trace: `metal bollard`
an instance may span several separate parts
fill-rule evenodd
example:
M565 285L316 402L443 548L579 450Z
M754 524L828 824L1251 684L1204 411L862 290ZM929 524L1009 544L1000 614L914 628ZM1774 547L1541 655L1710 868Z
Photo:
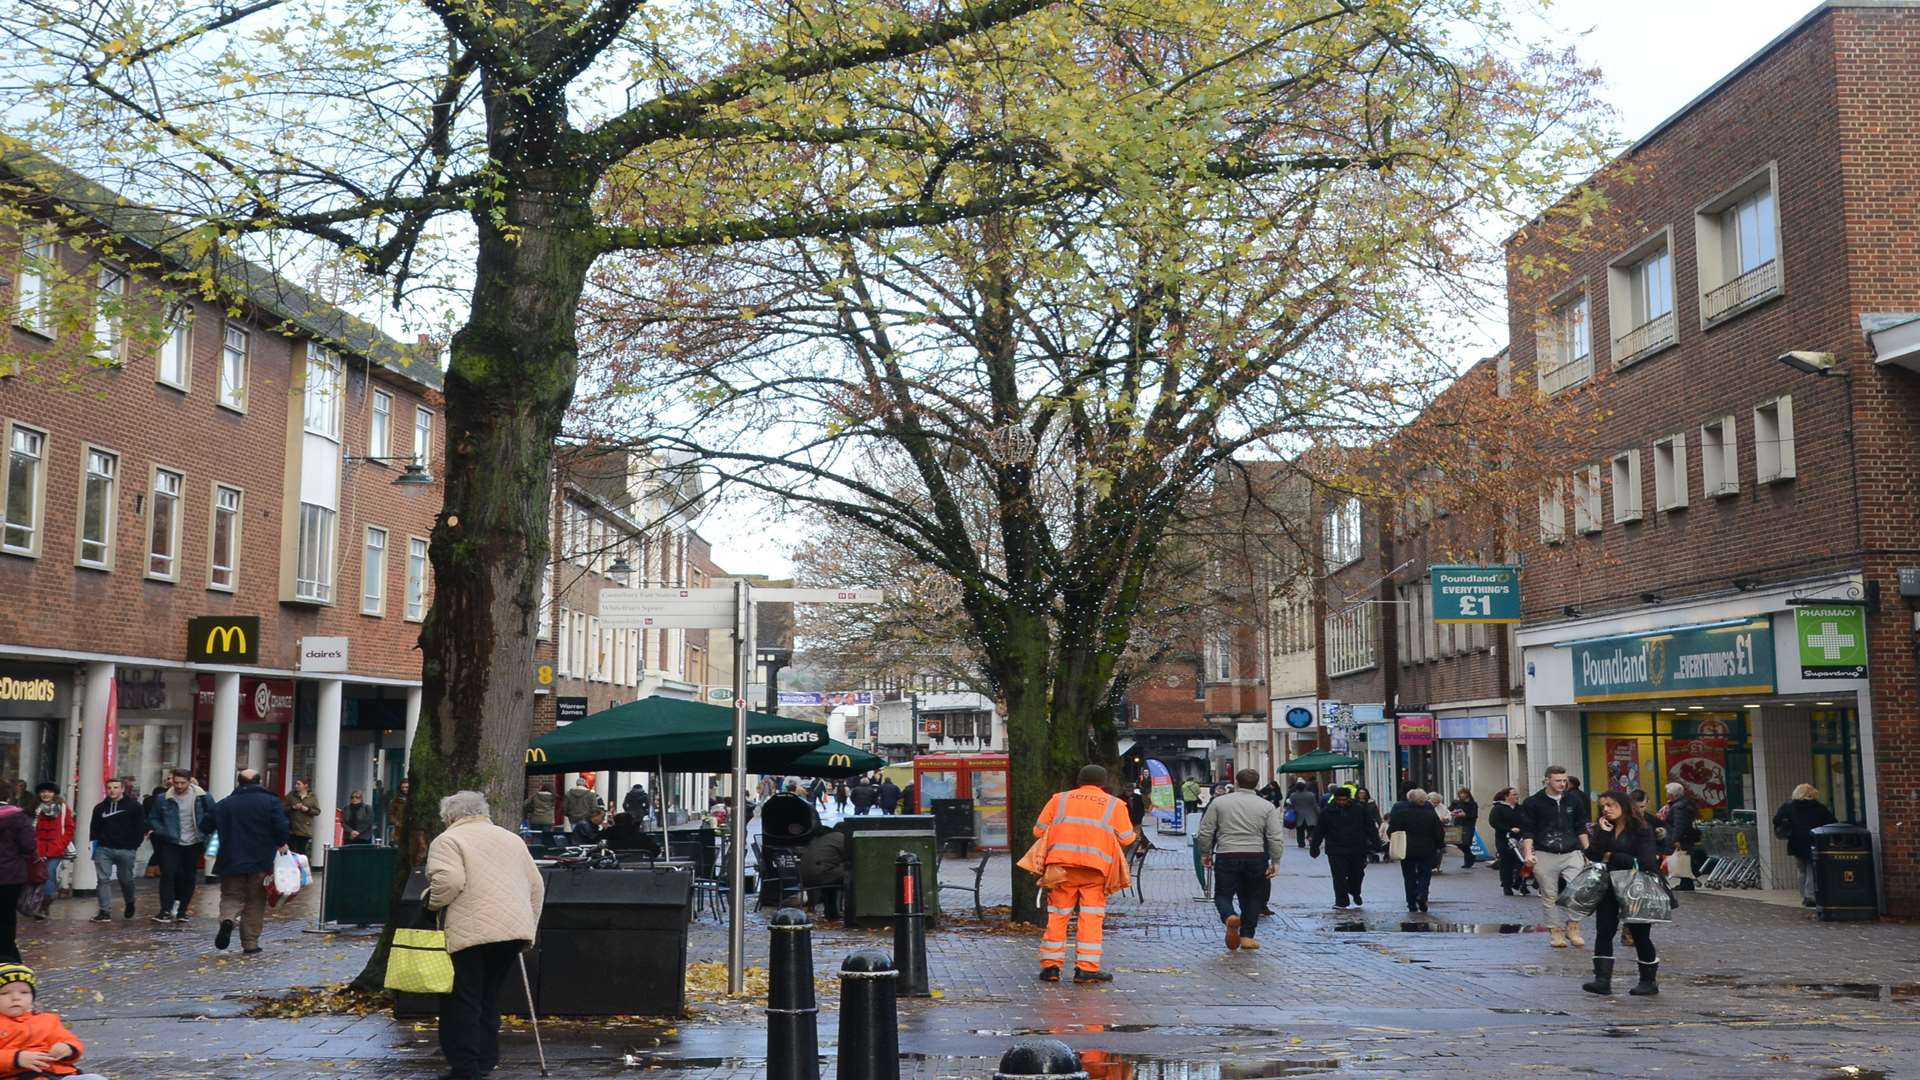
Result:
M899 973L897 993L903 996L929 997L930 993L926 946L926 918L921 865L916 854L902 851L896 859L896 875L894 933L894 953Z
M852 953L842 964L841 1019L836 1080L900 1080L896 986L897 973L892 957L876 949Z
M1038 1039L1015 1044L1004 1053L993 1080L1031 1080L1042 1077L1065 1077L1069 1080L1085 1080L1089 1076L1080 1066L1078 1055L1066 1043L1053 1039Z
M778 910L772 917L767 1014L768 1080L819 1080L817 1017L811 950L811 922L806 911L791 908Z

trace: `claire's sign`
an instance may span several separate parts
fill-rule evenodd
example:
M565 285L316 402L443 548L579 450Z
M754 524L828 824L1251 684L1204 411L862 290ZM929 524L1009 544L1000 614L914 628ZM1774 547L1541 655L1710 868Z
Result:
M1774 647L1770 617L1762 615L1722 625L1691 627L1570 643L1575 701L1596 702L1662 698L1773 693L1775 686Z

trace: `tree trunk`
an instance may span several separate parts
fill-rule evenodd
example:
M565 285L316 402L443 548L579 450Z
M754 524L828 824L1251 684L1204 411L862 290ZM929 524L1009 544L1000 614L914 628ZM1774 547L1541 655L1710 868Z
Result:
M1007 630L1001 656L1005 668L996 675L1008 709L1009 781L1009 847L1017 859L1032 842L1031 829L1049 798L1073 778L1069 772L1064 778L1054 762L1050 744L1047 670L1051 661L1051 636L1046 615L1021 611L1008 604ZM1011 869L1013 918L1036 924L1041 923L1043 909L1036 901L1037 878L1015 867Z
M525 187L540 194L507 196L503 225L484 212L474 214L481 238L470 320L453 338L446 382L447 443L442 475L444 506L432 534L433 598L420 638L424 685L419 726L410 757L411 800L401 850L410 852L413 836L438 834L440 798L459 790L481 791L502 826L516 826L525 787L524 759L533 717L533 681L541 576L548 563L553 444L571 399L577 372L576 310L594 255L588 190L570 177L530 177ZM394 919L357 983L377 986L382 978Z

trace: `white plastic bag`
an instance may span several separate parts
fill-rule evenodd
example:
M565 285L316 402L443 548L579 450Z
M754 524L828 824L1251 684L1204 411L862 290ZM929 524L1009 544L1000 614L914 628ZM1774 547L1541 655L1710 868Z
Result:
M292 856L298 863L300 874L300 883L302 887L311 886L312 880L309 858L303 854L296 853Z
M282 852L275 856L273 875L273 888L283 898L290 897L299 891L302 884L300 867L297 856L290 852Z

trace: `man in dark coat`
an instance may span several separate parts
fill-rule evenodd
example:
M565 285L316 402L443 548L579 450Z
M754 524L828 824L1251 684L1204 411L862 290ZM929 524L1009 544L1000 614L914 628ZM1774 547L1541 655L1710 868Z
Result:
M220 924L214 942L216 949L227 949L237 922L245 955L260 954L259 940L266 910L266 877L273 872L276 855L289 851L290 824L281 799L262 786L260 774L252 769L240 770L234 792L217 803L214 809L215 827L221 841L213 872L220 880Z
M838 919L840 897L844 890L849 862L847 836L843 833L823 826L815 830L813 838L801 852L799 863L801 885L808 890L819 890L823 902L826 919Z
M850 792L856 815L866 815L871 812L879 798L879 790L872 782L871 777L862 777Z
M878 806L883 814L893 814L898 812L898 804L901 792L899 788L891 778L884 778L879 786L878 791Z
M1317 859L1325 848L1331 873L1337 909L1363 905L1362 890L1368 855L1379 843L1377 831L1368 812L1353 800L1351 787L1341 785L1333 789L1333 801L1321 809L1312 833L1310 855Z

